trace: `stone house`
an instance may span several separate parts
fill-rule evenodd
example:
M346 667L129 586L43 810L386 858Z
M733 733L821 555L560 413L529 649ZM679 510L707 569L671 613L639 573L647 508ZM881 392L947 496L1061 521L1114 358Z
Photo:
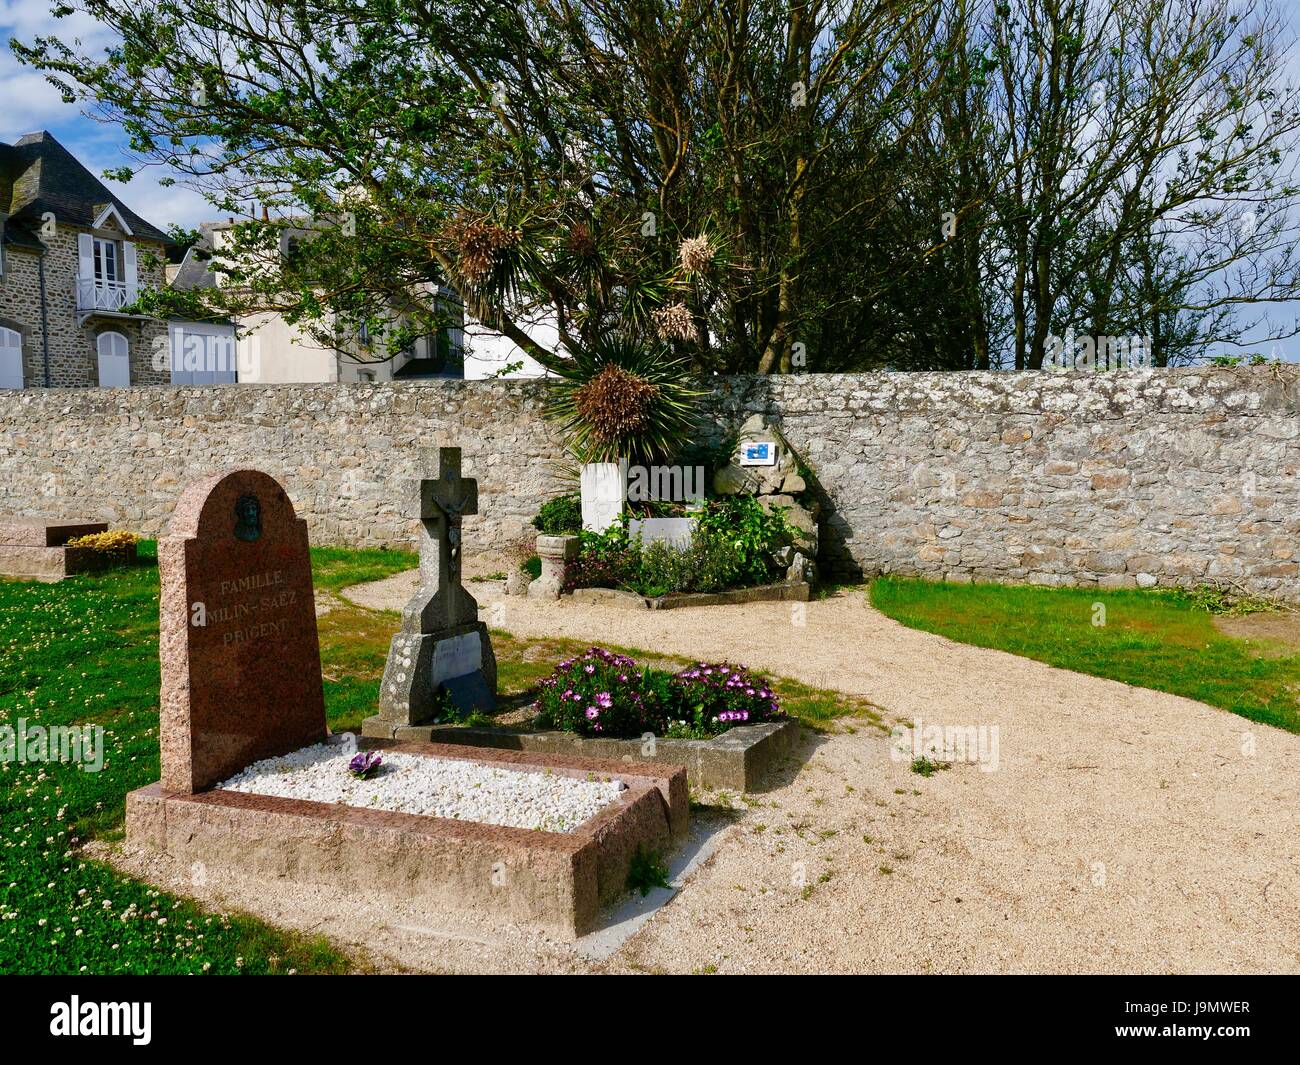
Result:
M166 254L171 242L166 234L133 212L48 132L28 133L12 145L0 143L0 387L105 387L170 383L167 323L129 312L141 289L163 285Z

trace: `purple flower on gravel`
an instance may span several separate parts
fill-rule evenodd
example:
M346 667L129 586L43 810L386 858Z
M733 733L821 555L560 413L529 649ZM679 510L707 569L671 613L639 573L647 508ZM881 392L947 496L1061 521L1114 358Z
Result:
M359 752L351 758L348 765L348 771L354 776L360 779L367 779L378 769L382 762L382 757L379 751Z

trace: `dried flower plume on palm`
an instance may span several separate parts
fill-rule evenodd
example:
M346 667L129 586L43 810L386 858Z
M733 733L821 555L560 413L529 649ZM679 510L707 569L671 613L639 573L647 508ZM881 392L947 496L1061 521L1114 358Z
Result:
M486 217L463 215L451 221L444 230L442 240L454 259L461 282L491 305L500 305L517 296L529 279L538 272L537 250L521 226L503 224Z
M603 339L589 352L579 354L551 382L547 405L547 416L558 423L568 438L571 449L580 462L629 460L646 463L670 458L692 440L696 426L696 400L705 393L692 385L686 360L674 358L661 347L645 345L616 333Z

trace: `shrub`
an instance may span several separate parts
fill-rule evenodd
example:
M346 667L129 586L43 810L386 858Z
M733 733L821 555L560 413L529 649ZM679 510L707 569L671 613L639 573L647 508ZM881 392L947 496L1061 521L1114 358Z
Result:
M765 583L775 575L774 553L787 539L791 531L781 507L767 510L753 496L733 496L710 501L697 520L697 532L730 548L729 558L719 551L716 560L720 575L729 578L730 586Z
M694 557L697 553L694 549L681 551L664 542L655 542L641 549L638 568L635 580L637 590L645 596L659 596L674 591L693 590L695 586Z
M577 588L596 587L624 588L637 585L640 564L639 545L629 544L625 527L620 523L601 533L586 531L581 533L581 546L578 558L566 566L564 591L568 592Z
M559 535L579 533L582 529L581 502L580 494L573 493L552 498L544 503L532 521L533 526L543 535Z
M688 362L676 357L669 346L660 343L643 344L619 333L604 333L589 351L577 351L549 382L546 416L558 422L579 462L629 460L648 463L667 456L681 440L694 436L697 401L705 393L695 385Z
M691 546L683 550L659 543L642 546L639 541L629 541L625 525L619 524L602 533L583 532L579 558L566 569L566 591L584 587L627 587L649 597L675 592L713 592L765 583L780 576L774 557L790 531L779 509L767 513L753 497L740 498L710 501L699 515Z
M139 537L130 532L122 530L114 530L70 538L65 546L87 549L108 554L124 553L135 546L139 541Z
M91 552L98 560L98 564L111 567L132 565L136 559L137 544L140 538L134 534L123 530L114 530L70 538L65 546L78 550Z
M532 555L522 561L520 565L520 570L534 580L540 578L542 567L542 563L540 557L536 555Z
M654 688L632 659L593 646L581 655L561 662L553 674L541 682L537 707L539 722L545 726L585 735L620 737L636 736L646 731L662 732L662 709L654 695Z

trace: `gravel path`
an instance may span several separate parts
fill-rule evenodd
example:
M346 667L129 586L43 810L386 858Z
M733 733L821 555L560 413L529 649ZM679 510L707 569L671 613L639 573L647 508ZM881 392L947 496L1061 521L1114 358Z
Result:
M257 761L218 786L226 790L470 821L533 830L568 833L615 800L624 786L619 782L586 781L553 774L504 769L463 761L384 751L380 768L365 780L348 773L348 763L356 749L331 742L310 746L280 757Z
M999 770L960 764L924 779L890 756L890 739L862 732L811 738L804 762L742 812L710 865L610 963L656 969L909 971L1300 971L1300 737L1179 697L1069 672L1005 653L963 645L900 625L871 608L860 591L809 604L801 618L790 603L643 612L500 597L496 585L470 585L492 623L521 636L554 636L738 661L811 684L863 695L906 722L999 727ZM368 587L372 606L401 606L414 584L405 573Z
M470 584L492 624L524 636L558 636L732 660L821 686L862 694L897 718L942 725L998 726L998 771L960 764L923 778L891 755L891 740L873 729L806 736L801 756L731 813L693 813L693 831L723 833L716 851L679 894L608 960L592 966L566 947L500 924L402 911L381 900L259 884L190 885L185 872L152 855L114 853L112 861L152 881L370 950L382 967L433 971L772 972L1299 972L1300 961L1300 738L1192 701L1073 673L905 628L868 607L860 591L808 604L800 626L790 603L641 613L499 597L494 585ZM401 608L414 582L400 574L363 590L371 606Z

